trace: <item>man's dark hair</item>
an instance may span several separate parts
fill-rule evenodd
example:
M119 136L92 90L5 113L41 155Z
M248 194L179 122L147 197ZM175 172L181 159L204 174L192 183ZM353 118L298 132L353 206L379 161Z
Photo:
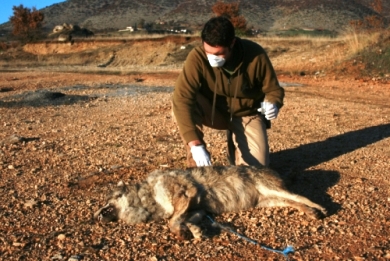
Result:
M227 17L222 16L212 18L205 24L201 34L202 41L207 43L207 44L215 47L216 46L229 47L234 39L235 37L235 30L233 25Z

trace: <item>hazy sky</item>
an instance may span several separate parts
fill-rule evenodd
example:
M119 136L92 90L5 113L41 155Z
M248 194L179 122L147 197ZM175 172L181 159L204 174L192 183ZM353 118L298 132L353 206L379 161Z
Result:
M34 7L38 10L59 2L63 2L66 0L0 0L0 24L4 23L9 21L9 17L13 15L13 12L12 7L14 6L18 6L22 4L25 7L30 8Z

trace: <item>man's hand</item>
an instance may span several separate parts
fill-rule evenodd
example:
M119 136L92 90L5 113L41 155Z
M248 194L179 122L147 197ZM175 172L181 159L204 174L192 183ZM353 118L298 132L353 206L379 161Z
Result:
M192 156L197 166L197 167L206 166L211 166L211 160L209 154L206 150L204 146L205 145L198 145L196 146L192 146L191 149Z
M279 111L278 107L274 104L268 102L265 102L261 103L261 108L260 108L257 110L266 116L264 117L268 120L271 120L276 119Z

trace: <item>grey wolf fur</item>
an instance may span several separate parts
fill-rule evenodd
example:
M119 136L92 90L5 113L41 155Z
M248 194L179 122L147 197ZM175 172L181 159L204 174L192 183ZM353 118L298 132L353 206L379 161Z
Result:
M216 215L226 212L235 212L256 207L293 207L313 218L320 218L327 215L326 209L302 196L291 193L285 187L282 180L276 172L268 168L248 166L221 166L219 167L203 167L184 170L157 170L151 173L144 182L134 185L125 185L122 181L108 196L106 205L95 212L94 218L102 222L106 222L122 220L129 224L133 224L164 219L169 219L169 229L179 238L188 238L192 236L196 238L201 237L201 230L196 224L203 218L206 213L211 213Z

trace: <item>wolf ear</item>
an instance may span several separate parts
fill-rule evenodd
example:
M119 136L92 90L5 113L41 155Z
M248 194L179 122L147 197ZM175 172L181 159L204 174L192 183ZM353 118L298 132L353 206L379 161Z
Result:
M118 187L122 187L125 186L124 182L122 180L118 182L117 185Z

